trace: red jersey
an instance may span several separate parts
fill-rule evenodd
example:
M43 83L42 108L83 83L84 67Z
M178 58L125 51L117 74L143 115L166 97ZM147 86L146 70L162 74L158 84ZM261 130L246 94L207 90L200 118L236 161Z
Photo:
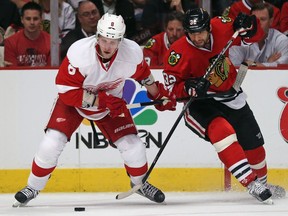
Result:
M4 60L13 64L11 66L51 66L50 45L50 36L47 32L42 31L37 39L31 40L24 35L24 30L20 30L15 34L5 39L4 44L5 47L4 52Z
M282 6L281 10L280 25L280 31L287 35L288 33L288 2L285 2Z
M166 86L174 92L178 98L188 96L184 88L185 80L192 77L201 77L205 74L209 64L209 60L221 52L234 33L231 19L226 17L216 17L211 20L211 34L210 32L211 49L199 48L195 47L191 41L186 37L181 38L172 44L169 50L166 54L164 64L164 78ZM229 64L228 64L225 72L221 75L222 81L222 85L211 85L209 90L214 92L225 91L229 90L232 86L234 84L237 73L235 68L227 58ZM250 39L251 43L253 38L256 41L264 35L263 30L260 28L255 36ZM241 41L240 37L237 37L232 44L239 45Z
M231 17L229 18L235 19L237 15L241 12L246 14L249 15L251 10L251 6L248 4L246 0L242 0L234 2L230 7L229 7L226 9L223 15L226 16ZM271 4L271 7L272 5L274 11L273 16L274 19L271 27L274 28L278 30L280 29L280 9L275 6Z
M163 59L165 54L169 48L170 44L168 40L167 35L165 32L163 32L154 36L150 39L149 39L144 48L143 51L145 59L148 65L153 66L162 66L163 64Z

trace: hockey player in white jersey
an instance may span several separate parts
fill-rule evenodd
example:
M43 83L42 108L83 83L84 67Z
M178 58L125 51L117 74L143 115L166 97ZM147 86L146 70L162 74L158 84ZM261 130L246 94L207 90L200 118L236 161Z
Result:
M14 207L23 206L36 197L41 190L43 190L51 174L56 167L58 159L66 144L69 141L72 134L79 126L84 118L94 121L106 138L110 140L118 149L124 162L125 168L130 178L130 182L131 186L140 184L148 169L145 146L137 134L137 130L130 113L126 106L126 102L122 98L123 90L125 79L130 78L137 80L142 85L146 87L148 96L151 100L165 99L162 104L154 105L159 110L175 110L176 104L176 100L175 95L168 91L161 82L155 82L148 66L143 59L143 54L141 48L134 42L124 38L125 30L126 26L122 17L110 14L104 14L98 22L96 37L94 36L82 39L74 43L69 49L66 57L63 61L59 69L56 79L56 84L58 88L58 97L46 128L46 132L32 163L32 168L28 179L27 186L15 194L16 201L13 205ZM155 202L160 203L164 201L165 197L162 191L149 183L145 182L142 188L138 193Z

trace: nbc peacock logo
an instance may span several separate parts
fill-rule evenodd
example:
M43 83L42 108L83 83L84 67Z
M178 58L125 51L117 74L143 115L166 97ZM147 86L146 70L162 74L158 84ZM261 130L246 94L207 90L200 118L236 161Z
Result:
M137 91L137 87L135 82L131 80L126 80L125 83L123 93L123 97L126 101L128 104L144 102L148 102L151 101L147 96L146 90L143 90ZM138 107L140 108L134 108L130 109L130 111L133 117L134 121L136 125L152 125L156 122L158 117L156 112L155 110L143 107Z
M91 122L84 118L82 124L89 127L89 131L82 130L82 133L76 132L75 138L76 136L75 148L79 150L80 142L89 149L104 149L114 145L109 145L109 142L104 136L99 129L94 134L91 130ZM147 96L146 90L139 90L140 87L136 85L137 83L132 80L127 79L125 83L123 90L123 97L128 104L134 103L147 102L151 101ZM147 126L155 124L157 122L158 116L156 112L153 108L140 107L136 108L129 109L136 125L141 126ZM158 131L150 132L149 128L144 129L138 129L138 134L145 144L146 148L150 148L150 145L153 144L160 148L163 139L162 135L162 131Z

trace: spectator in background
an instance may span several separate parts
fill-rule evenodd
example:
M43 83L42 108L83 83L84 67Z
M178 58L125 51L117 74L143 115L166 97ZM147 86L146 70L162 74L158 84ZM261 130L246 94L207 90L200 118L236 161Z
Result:
M132 36L130 38L136 42L140 45L144 45L144 43L140 39L144 37L147 42L147 37L145 33L145 29L143 28L142 21L142 17L144 8L146 4L147 0L131 0L133 4L134 8L135 26L134 32Z
M50 35L47 33L41 30L42 13L42 9L40 5L34 2L27 2L23 7L21 13L21 21L24 27L24 28L4 41L4 48L5 46L4 54L5 66L48 66L51 64L50 55Z
M93 1L98 8L100 12L100 14L105 13L107 13L117 15L121 15L123 18L126 25L126 28L125 37L131 39L131 38L136 32L136 22L134 14L134 7L133 3L129 0L93 0Z
M282 6L287 0L265 0L265 2L268 2L273 5L277 7L281 10Z
M222 15L224 11L227 7L232 4L232 1L230 0L219 0L217 1L211 1L212 8L210 9L212 9L211 13L211 17L219 16L223 16Z
M19 10L20 13L22 8L27 2L32 1L30 0L9 0L12 2L16 5Z
M148 39L155 35L160 33L161 32L165 31L165 25L164 21L166 16L171 12L174 11L178 11L183 13L187 10L189 9L198 7L198 5L192 1L190 0L147 0L146 4L143 10L142 21L142 25L144 30L146 31L142 34L147 37L139 38L141 39L140 41L134 40L140 44L144 42L144 45Z
M20 16L20 12L19 12L17 7L12 1L8 0L0 0L0 45L3 46L3 42L5 38L9 37L11 35L9 29L16 29L12 32L14 32L20 28L22 27ZM8 28L8 32L7 30Z
M58 6L59 26L59 38L63 38L68 32L76 28L76 20L75 13L71 5L67 3L63 0L58 0ZM44 12L43 15L43 28L46 32L50 33L50 24L51 20L50 5L50 0L38 0Z
M265 33L265 36L259 42L249 45L235 46L231 47L229 51L229 55L231 60L234 65L239 66L243 61L247 62L249 66L258 66L273 67L279 64L288 64L288 38L283 34L277 30L272 28L271 27L273 20L273 10L272 6L268 3L260 3L255 5L251 9L251 14L256 16L260 21L261 26Z
M256 4L258 3L262 3L265 1L261 0L241 0L234 2L230 7L226 8L223 14L223 16L227 16L233 19L241 12L243 13L250 14L251 8L252 7ZM271 27L276 29L279 30L280 28L280 9L269 3L273 8L273 20L272 25Z
M282 6L281 10L280 23L280 31L284 33L287 37L288 35L288 2L285 2Z
M165 31L154 36L147 42L143 50L144 56L147 63L151 66L162 66L163 64L163 59L165 54L170 47L171 43L172 44L181 37L185 34L185 32L183 27L183 23L184 15L182 12L173 11L166 17L165 24Z
M98 21L101 17L101 16L98 9L92 1L86 0L80 2L77 11L77 18L80 24L80 26L75 29L70 31L62 40L61 45L60 43L61 57L62 61L66 55L67 52L69 47L76 41L80 39L94 35L95 35L97 29L97 25Z

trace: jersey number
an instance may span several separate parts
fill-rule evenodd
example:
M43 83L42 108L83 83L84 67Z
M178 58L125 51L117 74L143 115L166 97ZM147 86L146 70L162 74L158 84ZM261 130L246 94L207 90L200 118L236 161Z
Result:
M175 76L166 74L167 73L163 72L164 81L166 86L168 86L173 85L176 81L176 80Z

